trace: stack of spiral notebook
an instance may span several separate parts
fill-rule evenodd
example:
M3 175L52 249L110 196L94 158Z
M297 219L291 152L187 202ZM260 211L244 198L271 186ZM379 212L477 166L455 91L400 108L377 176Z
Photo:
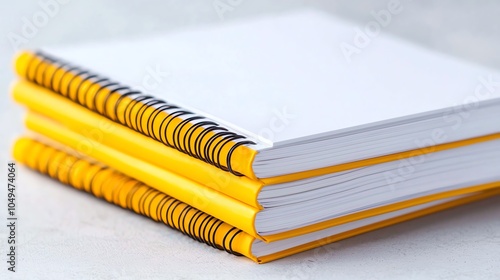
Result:
M13 98L28 109L25 123L30 132L15 143L13 149L15 159L31 168L67 184L179 230L194 239L235 255L243 255L257 262L266 262L406 220L498 194L500 184L500 75L492 70L417 46L386 34L361 34L355 25L317 11L310 10L188 29L156 37L21 52L15 60L18 78L12 89Z

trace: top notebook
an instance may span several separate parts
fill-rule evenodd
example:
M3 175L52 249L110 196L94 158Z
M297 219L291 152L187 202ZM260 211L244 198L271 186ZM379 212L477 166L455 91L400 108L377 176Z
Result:
M268 178L298 173L321 169L319 174L328 172L328 167L419 149L500 132L500 74L492 70L417 46L372 28L376 25L358 26L313 9L276 16L226 22L149 38L46 49L36 53L25 53L18 58L17 71L21 76L66 96L82 105L183 152L234 173L256 178Z

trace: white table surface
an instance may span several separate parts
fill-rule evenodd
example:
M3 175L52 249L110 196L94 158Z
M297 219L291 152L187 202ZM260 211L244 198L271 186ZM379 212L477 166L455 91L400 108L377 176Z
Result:
M19 168L17 186L18 206L18 250L17 273L8 273L6 264L7 236L6 226L0 226L0 279L185 279L200 278L281 279L500 279L500 197L490 199L369 233L264 265L257 265L242 257L238 258L196 242L167 227L64 186L24 168ZM128 1L72 1L60 6L59 10L23 47L84 43L83 42L172 31L185 26L202 24L300 8L307 1L233 1L235 7L221 18L217 14L212 1L150 1L146 6L145 1L132 3ZM419 44L493 67L500 68L500 1L401 1L405 9L391 21L384 31L393 33ZM6 179L6 164L10 156L9 146L14 138L22 132L22 110L11 102L8 96L8 85L13 79L11 63L14 50L9 40L11 32L20 34L24 17L28 18L42 9L38 1L3 1L0 14L0 87L3 91L0 97L0 132L0 178ZM321 7L337 15L365 24L371 20L371 11L377 11L387 6L388 1L325 1L308 1L307 6ZM0 217L6 224L6 185L0 191Z

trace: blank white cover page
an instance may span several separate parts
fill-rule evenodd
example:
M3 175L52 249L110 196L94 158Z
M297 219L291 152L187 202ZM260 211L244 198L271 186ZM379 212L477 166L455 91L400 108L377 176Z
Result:
M443 54L434 52L382 33L370 38L370 43L348 59L345 54L346 43L356 48L354 38L357 33L355 25L313 9L279 16L228 22L150 38L83 45L57 49L47 49L48 53L107 76L126 85L140 88L166 101L178 104L256 138L266 138L267 144L277 146L291 140L328 132L333 133L362 127L374 123L452 107L471 101L492 99L500 97L498 86L500 75L489 69L461 61Z

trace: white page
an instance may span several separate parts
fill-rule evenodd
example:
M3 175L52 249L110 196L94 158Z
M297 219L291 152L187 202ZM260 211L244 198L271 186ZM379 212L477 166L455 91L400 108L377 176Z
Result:
M500 76L489 69L461 61L443 54L437 53L384 34L373 37L368 45L352 56L352 61L348 62L341 49L342 42L354 45L355 25L317 11L307 10L278 16L227 22L149 38L94 44L47 50L51 54L95 71L130 86L144 86L143 79L149 75L148 69L156 69L170 73L148 92L168 101L179 104L254 136L263 136L276 145L298 138L347 129L392 119L455 106L474 96L476 88L480 87L481 99L499 98L500 94L498 82L493 92L486 91L479 78L489 79L493 73L493 81L500 81ZM283 123L275 112L284 112L293 115Z

